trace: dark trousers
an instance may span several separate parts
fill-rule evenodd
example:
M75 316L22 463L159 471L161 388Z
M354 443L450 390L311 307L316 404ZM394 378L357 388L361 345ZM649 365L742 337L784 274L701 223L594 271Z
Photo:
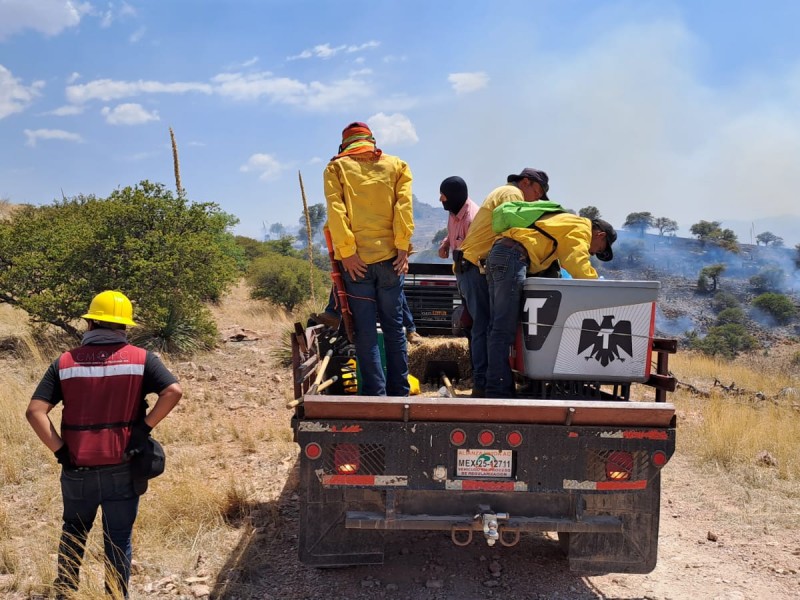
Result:
M97 513L98 508L102 508L102 521L105 557L105 570L106 592L117 597L128 598L128 584L130 576L132 551L131 541L133 526L138 512L139 496L134 493L130 467L128 463L120 465L94 468L87 470L62 469L61 486L63 502L63 524L58 556L58 572L55 584L58 593L63 593L77 590L79 581L79 571L85 551L86 540Z

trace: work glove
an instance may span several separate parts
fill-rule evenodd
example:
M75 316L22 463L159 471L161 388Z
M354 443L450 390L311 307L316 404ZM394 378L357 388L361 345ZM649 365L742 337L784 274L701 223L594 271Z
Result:
M69 450L66 444L63 444L58 450L54 452L56 458L58 463L62 465L66 469L73 469L76 467L72 462Z
M144 451L147 446L147 441L153 428L146 424L143 419L133 424L131 430L131 437L125 452L126 456L130 458Z

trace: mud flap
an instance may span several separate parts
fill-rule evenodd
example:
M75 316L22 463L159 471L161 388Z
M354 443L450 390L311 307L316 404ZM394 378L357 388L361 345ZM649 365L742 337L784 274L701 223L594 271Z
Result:
M304 499L307 494L301 494L299 528L299 559L306 565L317 567L340 567L358 565L382 564L384 556L383 549L384 543L382 531L345 529L345 513L355 505L359 507L371 506L373 510L379 508L366 497L370 492L366 490L326 490L317 485L318 494L311 494L316 497Z
M567 554L570 570L584 574L625 573L642 574L651 572L656 567L660 508L660 473L648 482L648 490L633 494L585 495L585 515L615 515L623 520L623 532L619 534L609 533L579 533L559 534L559 542Z

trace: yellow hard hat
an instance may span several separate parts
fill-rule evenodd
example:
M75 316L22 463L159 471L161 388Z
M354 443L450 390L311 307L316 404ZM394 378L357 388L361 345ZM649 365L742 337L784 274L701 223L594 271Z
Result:
M136 326L136 324L132 319L133 310L131 301L121 292L108 290L96 295L92 300L88 312L82 316L82 318L131 326Z

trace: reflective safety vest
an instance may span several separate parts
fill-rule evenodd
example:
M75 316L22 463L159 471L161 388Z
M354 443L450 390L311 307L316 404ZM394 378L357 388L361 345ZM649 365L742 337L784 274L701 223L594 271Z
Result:
M82 467L121 464L124 460L124 453L131 436L131 424L144 417L146 408L143 401L143 378L147 351L125 343L103 345L84 345L66 352L59 357L58 370L64 401L61 430L63 439L69 449L73 464Z

